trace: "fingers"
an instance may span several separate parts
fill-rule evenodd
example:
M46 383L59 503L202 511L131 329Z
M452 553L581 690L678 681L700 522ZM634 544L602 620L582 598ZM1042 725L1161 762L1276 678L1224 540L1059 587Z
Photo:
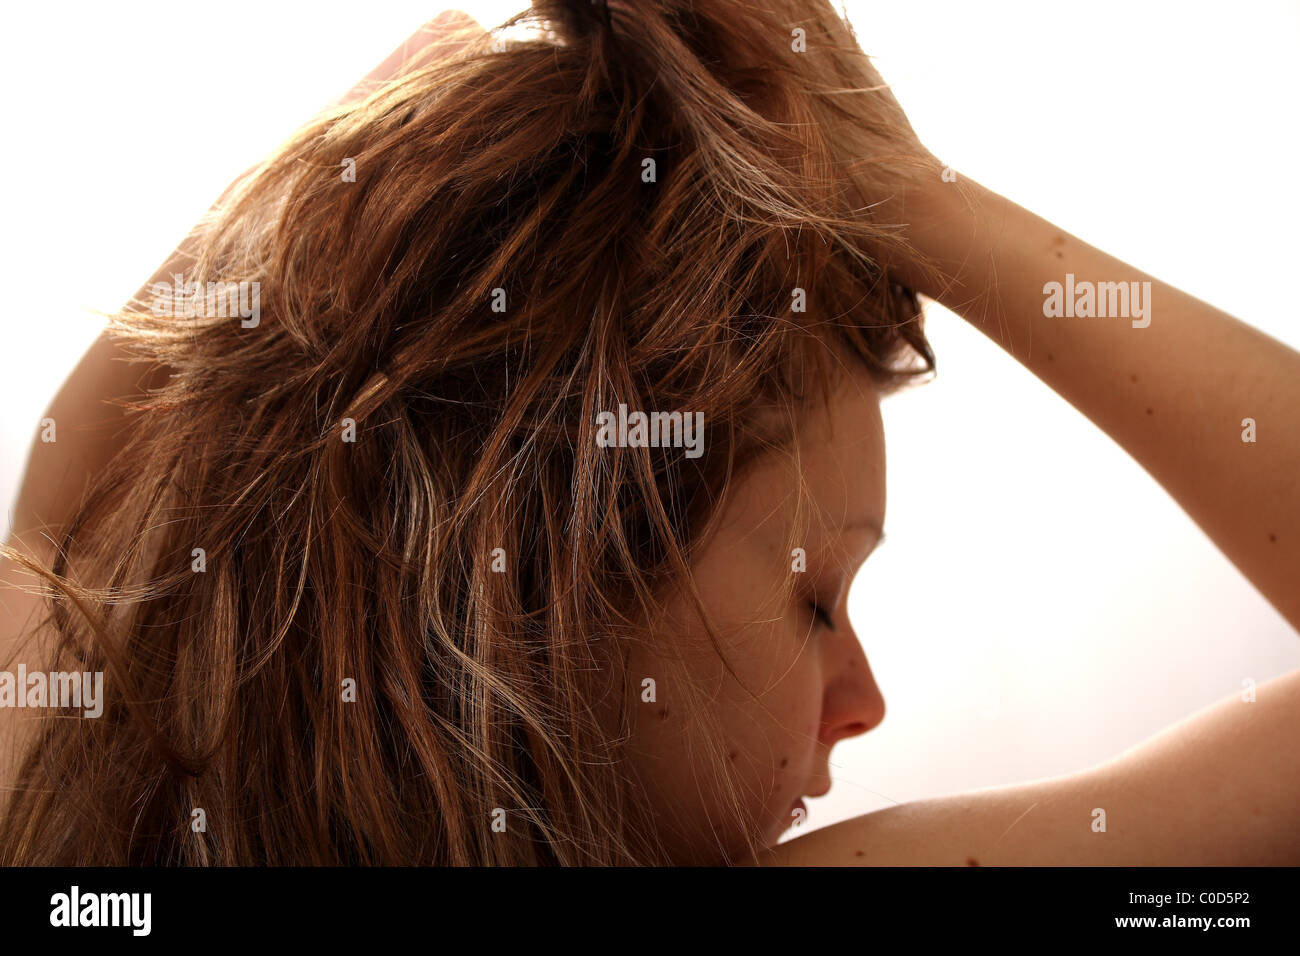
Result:
M421 26L347 93L335 102L339 105L344 105L364 98L386 83L424 67L440 59L454 55L472 43L486 36L486 31L468 14L459 10L445 10Z
M459 10L445 10L423 25L396 50L368 77L386 81L421 68L440 58L453 55L477 39L486 35L486 31L468 14Z

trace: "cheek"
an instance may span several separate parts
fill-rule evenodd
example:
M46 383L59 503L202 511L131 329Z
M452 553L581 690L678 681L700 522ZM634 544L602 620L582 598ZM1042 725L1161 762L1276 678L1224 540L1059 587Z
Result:
M776 662L765 672L770 687L757 699L735 700L731 716L732 735L747 791L755 795L755 815L765 842L770 843L795 822L791 806L806 790L815 774L821 718L823 686L820 667L811 645L796 659Z
M730 632L725 650L730 670L712 647L696 647L675 662L679 676L656 680L656 702L638 702L633 725L633 759L648 793L665 820L676 820L681 840L708 847L721 836L733 852L743 848L746 835L767 846L795 821L791 807L814 775L821 715L822 679L815 643L794 641L789 621L774 627L745 627ZM630 660L629 680L637 689L645 676L673 674L672 664L642 650ZM734 809L728 812L729 792L734 788L745 833L741 833Z

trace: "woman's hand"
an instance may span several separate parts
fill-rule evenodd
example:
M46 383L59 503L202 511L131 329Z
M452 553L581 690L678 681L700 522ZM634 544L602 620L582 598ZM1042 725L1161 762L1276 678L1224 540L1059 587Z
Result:
M470 15L458 10L448 10L442 12L420 27L375 68L344 94L331 102L330 106L346 105L363 99L390 81L416 71L440 59L450 57L488 34Z
M469 15L459 10L445 10L425 23L399 45L379 64L344 93L331 100L315 118L319 117L335 109L359 102L392 81L408 75L441 59L450 57L486 36L487 32ZM243 180L256 170L256 166L247 170L228 186L216 202L219 206Z
M834 150L836 165L854 185L853 202L872 223L885 227L886 236L896 236L898 226L908 226L910 249L884 238L868 251L902 282L921 293L933 296L945 285L944 277L926 266L935 254L930 248L917 248L920 243L933 246L931 233L910 232L915 223L932 223L954 190L944 175L945 166L922 143L889 85L860 46L850 24L822 0L768 0L789 27L792 37L780 39L796 55L782 55L782 63L800 74L804 85L815 94L814 116Z

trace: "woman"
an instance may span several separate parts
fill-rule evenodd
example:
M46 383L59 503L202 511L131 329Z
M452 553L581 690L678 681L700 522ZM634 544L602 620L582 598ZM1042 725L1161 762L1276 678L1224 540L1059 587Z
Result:
M0 853L3 863L491 863L1268 863L1300 860L1297 675L1261 685L1256 703L1225 702L1105 765L1063 778L896 807L773 846L807 796L827 792L831 747L880 723L884 702L846 613L847 585L879 539L885 504L880 397L933 367L916 296L924 293L963 314L1116 439L1166 488L1293 625L1300 621L1300 522L1295 505L1300 357L1286 347L1096 250L942 167L927 151L825 0L547 1L533 5L551 33L504 43L450 17L411 68L314 120L224 199L81 364L47 416L73 441L35 444L6 566L10 669L103 675L102 712L0 708L10 746ZM1277 437L1244 456L1227 453L1244 407ZM1070 315L1049 305L1044 286L1069 276Z

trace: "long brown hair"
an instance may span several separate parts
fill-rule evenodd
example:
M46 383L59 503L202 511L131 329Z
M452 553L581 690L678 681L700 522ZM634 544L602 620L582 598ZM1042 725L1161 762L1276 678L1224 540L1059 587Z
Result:
M167 366L172 377L135 412L127 442L87 496L48 569L7 551L47 581L53 667L105 673L106 704L97 720L50 714L26 756L0 831L4 864L592 864L669 862L619 759L634 688L618 672L621 636L652 613L665 589L686 583L691 554L732 480L774 439L753 424L759 405L795 406L809 397L789 373L802 355L853 356L884 385L933 368L915 295L895 284L870 252L897 241L895 229L872 219L863 196L907 161L891 100L863 87L865 56L827 0L754 4L738 0L539 1L510 26L543 25L529 38L488 37L300 130L245 183L204 229L191 280L258 284L261 318L159 316L143 301L114 318L112 329L141 361ZM594 421L619 406L704 413L706 453L698 459L656 448L596 446Z

